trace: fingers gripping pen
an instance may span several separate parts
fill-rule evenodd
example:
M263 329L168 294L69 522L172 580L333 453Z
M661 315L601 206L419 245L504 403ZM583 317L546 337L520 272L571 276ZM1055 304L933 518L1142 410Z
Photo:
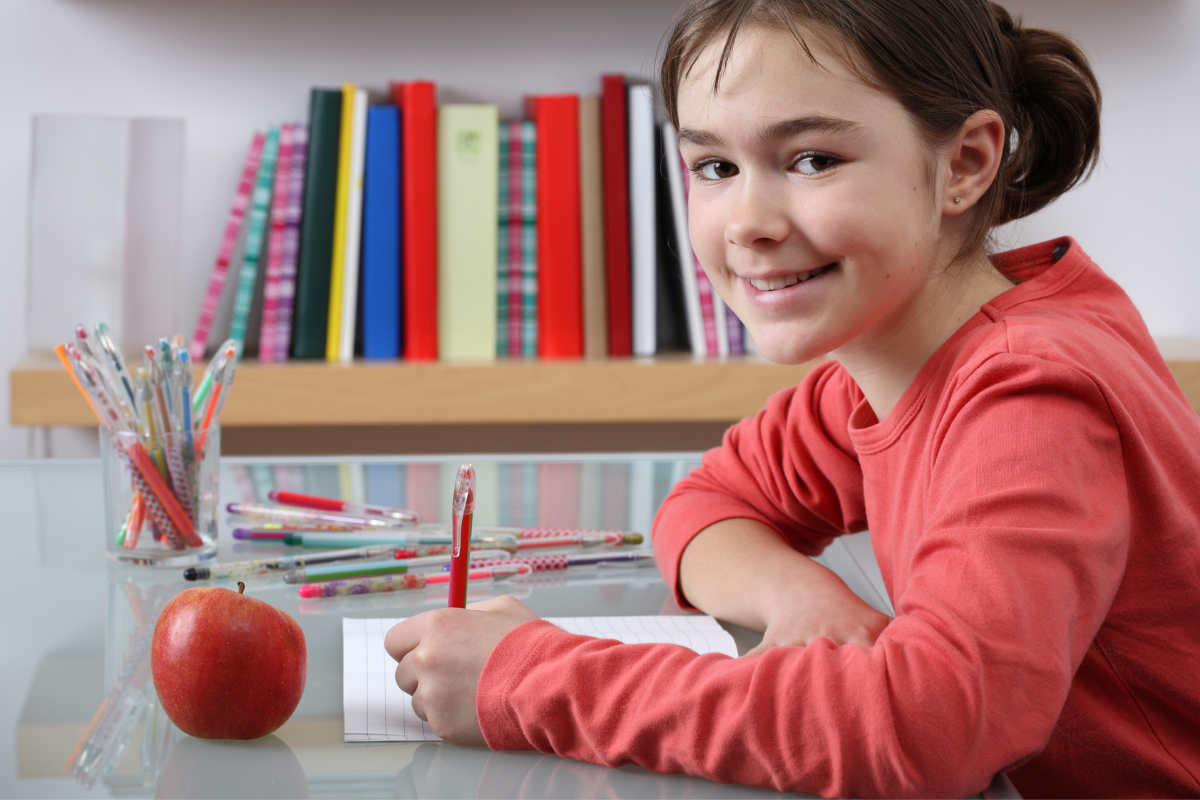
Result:
M471 464L464 464L459 469L455 484L452 511L452 551L449 596L449 607L465 608L468 578L471 530L475 505L475 473Z

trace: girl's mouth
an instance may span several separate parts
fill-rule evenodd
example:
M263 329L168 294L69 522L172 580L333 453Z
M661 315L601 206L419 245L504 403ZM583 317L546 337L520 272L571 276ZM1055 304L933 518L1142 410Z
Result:
M795 285L806 281L832 269L836 265L832 263L804 272L800 272L771 278L761 279L747 278L746 280L755 288L761 291L772 291Z

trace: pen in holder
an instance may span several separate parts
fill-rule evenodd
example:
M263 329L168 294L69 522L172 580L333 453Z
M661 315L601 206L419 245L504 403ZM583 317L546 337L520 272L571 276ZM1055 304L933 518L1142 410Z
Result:
M220 426L211 425L202 442L190 432L169 432L157 437L149 446L137 432L101 429L101 454L105 491L107 551L110 558L127 563L174 567L191 565L213 558L217 550L217 523L220 447Z

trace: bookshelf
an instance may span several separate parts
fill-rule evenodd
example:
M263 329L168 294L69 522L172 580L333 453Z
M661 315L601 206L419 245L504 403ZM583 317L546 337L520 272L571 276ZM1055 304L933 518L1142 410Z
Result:
M693 423L730 422L760 410L769 394L799 382L813 364L788 367L753 358L700 362L683 355L654 358L556 361L503 361L492 364L357 362L349 366L312 361L260 364L250 359L240 367L221 421L226 428L247 427L640 423ZM31 354L11 372L11 424L22 426L94 426L92 413L53 354Z
M249 360L238 369L234 390L221 418L225 427L570 424L615 423L718 423L735 421L760 409L770 394L800 381L813 365L782 366L751 357L699 361L682 355L642 359L535 361L503 361L485 364L357 362L349 366L307 360L265 365ZM12 426L92 426L96 421L53 354L30 354L10 372ZM1160 350L1192 406L1200 413L1200 343L1184 339L1160 339Z

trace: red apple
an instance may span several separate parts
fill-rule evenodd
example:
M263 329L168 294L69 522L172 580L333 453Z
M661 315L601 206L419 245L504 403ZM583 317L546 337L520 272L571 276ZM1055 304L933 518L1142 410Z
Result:
M307 669L307 649L303 633L293 617L260 600L242 594L245 585L239 581L239 592L217 587L194 587L181 592L166 605L158 619L152 639L151 665L154 682L165 713L179 729L191 736L208 739L255 739L275 731L292 715L304 691Z

